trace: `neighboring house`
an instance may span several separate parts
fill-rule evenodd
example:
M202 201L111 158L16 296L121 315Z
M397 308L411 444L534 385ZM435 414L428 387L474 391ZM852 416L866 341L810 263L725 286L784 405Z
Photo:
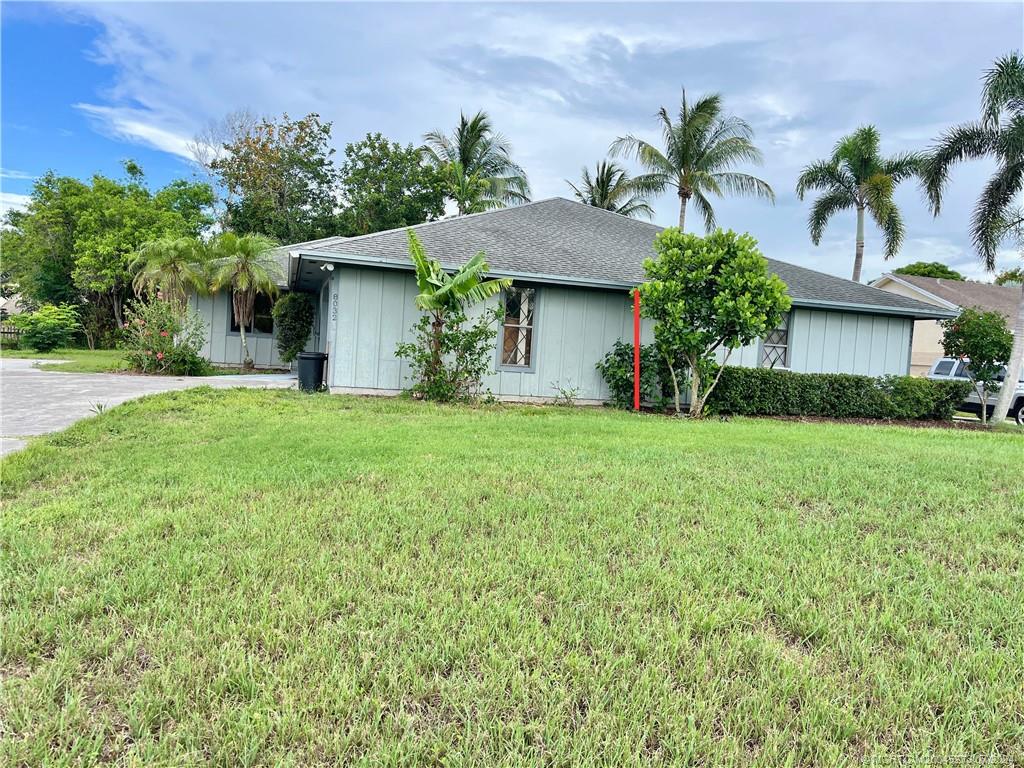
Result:
M4 319L17 314L21 314L23 310L20 305L21 298L21 294L14 294L5 298L0 297L0 319Z
M1004 316L1011 330L1020 299L1020 286L1001 286L985 283L887 273L871 283L873 287L930 304L958 315L963 309L975 307L990 311L994 310ZM911 359L911 374L925 376L933 364L944 355L941 343L943 333L940 323L936 320L922 319L915 322Z
M484 250L493 277L513 277L513 287L491 301L505 301L506 315L495 346L495 371L483 382L497 397L520 400L551 399L560 387L578 389L579 402L602 402L608 391L595 367L618 339L632 340L631 288L644 280L643 261L653 255L652 244L661 227L559 198L413 226L429 255L454 268ZM411 339L410 330L419 315L413 303L417 291L404 228L351 238L337 237L289 246L288 288L317 296L320 309L313 348L329 353L327 380L332 392L395 394L410 385L408 365L394 355L397 342ZM729 362L749 366L774 366L804 372L843 372L875 375L907 373L914 320L952 316L945 310L847 280L771 259L768 266L788 284L794 307L779 328L762 341L734 352ZM226 338L231 300L226 296L213 299L213 355L239 355L237 339ZM651 341L651 323L644 321L643 340Z

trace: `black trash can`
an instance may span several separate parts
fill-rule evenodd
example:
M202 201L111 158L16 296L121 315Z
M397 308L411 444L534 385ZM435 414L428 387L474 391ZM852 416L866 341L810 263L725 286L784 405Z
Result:
M320 391L323 386L325 367L328 355L321 352L301 352L298 356L298 385L300 390L312 392Z

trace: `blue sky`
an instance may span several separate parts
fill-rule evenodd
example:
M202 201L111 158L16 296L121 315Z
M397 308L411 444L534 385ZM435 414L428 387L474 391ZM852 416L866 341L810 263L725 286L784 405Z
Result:
M661 104L673 111L684 85L690 94L721 90L727 109L750 121L767 160L757 173L774 185L777 205L731 198L715 204L721 225L754 233L768 256L847 276L852 264L854 225L852 212L834 219L821 246L810 245L805 226L807 207L792 192L800 167L827 154L841 134L870 121L880 128L885 153L925 148L945 127L977 116L980 75L996 56L1022 46L1024 3L807 4L403 4L152 3L52 4L7 3L2 6L0 154L3 205L21 205L34 177L50 168L65 175L118 174L123 158L136 159L154 185L194 173L185 145L207 122L241 106L265 114L318 112L333 123L337 147L377 130L398 141L418 143L425 130L451 127L461 110L487 109L529 174L535 198L571 195L566 182L603 157L614 137L629 132L655 139L653 115ZM983 277L965 237L971 206L990 168L980 162L956 171L944 214L933 220L915 187L907 185L898 192L908 229L904 250L891 265L882 261L879 237L869 228L864 276L871 278L893 265L916 260L941 260L972 276ZM676 200L667 196L655 201L658 223L669 225L676 219ZM1016 263L1007 249L1004 267Z

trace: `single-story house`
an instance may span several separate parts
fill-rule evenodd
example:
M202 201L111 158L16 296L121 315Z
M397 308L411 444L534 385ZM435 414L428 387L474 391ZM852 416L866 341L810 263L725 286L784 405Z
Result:
M967 308L978 308L988 311L996 311L1003 315L1012 331L1021 295L1021 286L1003 286L978 282L887 273L870 283L873 287L889 292L914 299L948 311L955 315ZM944 355L941 343L943 331L939 321L932 319L919 319L914 324L910 372L914 375L926 375L934 363Z
M495 345L494 371L483 382L498 398L520 400L550 399L562 388L576 389L580 403L605 401L608 391L595 367L617 340L632 340L631 289L644 280L643 261L653 255L652 244L661 227L565 199L557 198L412 226L430 256L455 269L479 251L485 252L492 276L514 278L513 286L492 302L505 302L505 319ZM287 289L305 291L316 297L320 308L310 348L328 353L327 383L332 392L395 394L411 385L407 364L395 356L396 343L412 339L410 330L420 315L413 302L417 291L404 228L351 238L335 237L286 247ZM730 364L785 368L800 372L842 372L876 375L908 373L914 321L950 317L949 310L781 261L769 260L769 267L787 283L794 306L779 328L759 341L733 353ZM231 324L230 296L214 296L194 303L211 324L207 351L215 362L237 362L240 354ZM269 302L262 303L253 331L256 364L273 365L276 358L272 320L266 320ZM652 338L651 324L643 321L644 342Z

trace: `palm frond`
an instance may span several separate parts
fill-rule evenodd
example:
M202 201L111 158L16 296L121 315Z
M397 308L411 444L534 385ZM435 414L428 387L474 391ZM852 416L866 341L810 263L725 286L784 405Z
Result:
M984 157L994 149L998 136L997 132L986 128L981 123L966 123L955 126L944 133L923 161L921 171L922 185L931 205L933 215L938 215L941 208L942 195L952 166L967 159L978 159Z
M825 229L831 218L838 212L852 208L855 204L854 196L844 189L838 189L821 195L813 204L808 219L808 228L813 245L819 245Z
M868 206L872 216L883 235L884 243L884 258L888 260L893 258L901 247L905 234L905 230L901 215L898 209L893 203L878 210L873 206Z
M982 95L982 122L985 127L994 128L999 126L1001 115L1006 112L1019 114L1024 113L1024 59L1018 51L996 59L994 66L984 76Z
M828 191L838 189L845 189L852 195L856 185L856 181L836 160L819 160L805 167L798 178L796 192L798 198L802 200L807 192L813 190Z
M748 174L732 172L710 174L710 176L722 190L734 195L753 197L764 199L774 203L775 199L774 192L768 183L758 178Z
M690 200L694 207L701 216L704 222L706 232L711 233L716 227L716 217L712 205L705 195L699 190L695 190Z
M1001 242L1009 234L1008 227L1011 211L1019 201L1019 197L1024 184L1024 157L1015 163L1000 167L985 186L973 212L971 222L971 236L986 268L991 271L995 269L998 249Z

